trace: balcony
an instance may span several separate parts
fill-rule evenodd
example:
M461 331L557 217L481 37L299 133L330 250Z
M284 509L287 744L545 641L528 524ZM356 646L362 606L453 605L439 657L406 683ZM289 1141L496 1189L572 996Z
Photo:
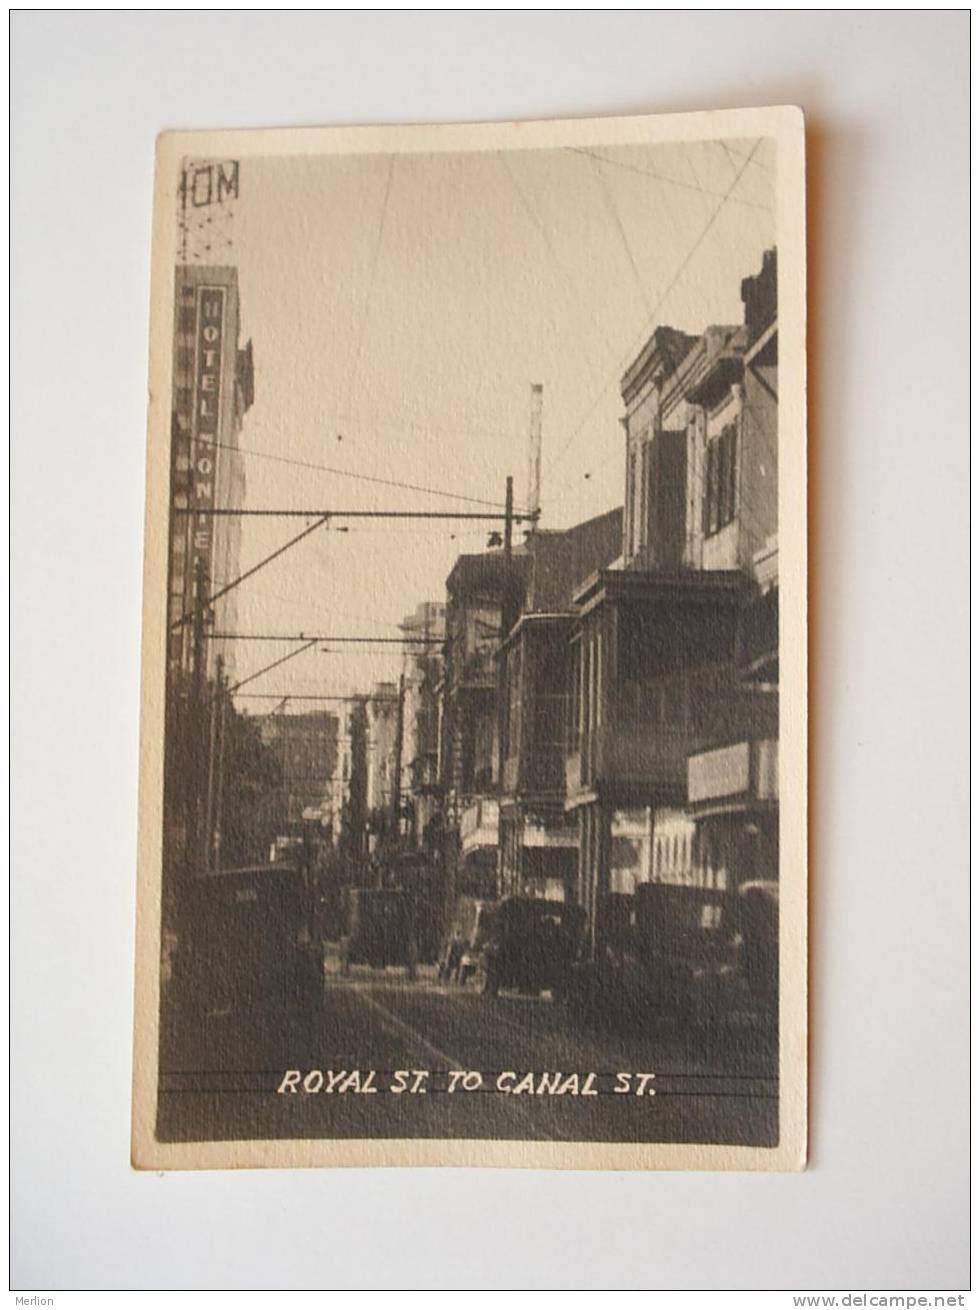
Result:
M607 691L597 726L584 734L577 750L565 756L566 791L569 798L603 789L625 800L634 797L662 804L684 804L688 797L688 756L717 737L724 724L751 712L752 702L737 689L731 667L723 667L628 683Z
M618 717L595 730L585 750L566 756L565 766L566 788L569 797L598 788L613 788L627 798L631 792L654 793L662 804L682 803L686 796L686 774L690 737L684 730L662 726L655 728Z

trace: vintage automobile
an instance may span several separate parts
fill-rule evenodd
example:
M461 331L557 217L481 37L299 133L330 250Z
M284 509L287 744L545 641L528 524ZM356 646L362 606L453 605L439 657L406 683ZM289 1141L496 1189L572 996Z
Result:
M777 1024L779 979L778 882L753 879L741 885L736 900L736 933L732 941L729 962L704 977L705 996L702 1008L716 1024L722 1024L731 1029L754 1030L763 1035L774 1035Z
M584 910L569 903L522 897L507 897L487 914L484 943L479 953L478 976L482 993L495 997L504 989L513 989L534 995L550 989L553 996L562 992L570 965L580 951L585 919Z
M433 965L438 960L442 936L442 916L440 899L434 886L432 861L422 853L415 851L386 852L376 862L377 886L384 889L404 892L409 896L413 909L413 919L418 962Z
M350 889L347 894L347 933L340 940L341 971L348 974L353 964L366 964L376 969L385 969L391 965L406 968L409 979L415 977L419 957L414 904L410 895L400 889Z
M733 897L723 890L679 884L641 883L632 896L610 895L599 898L596 916L596 947L589 957L575 962L569 971L563 998L579 1018L634 1031L663 1024L698 1024L710 990L706 980L716 978L731 956Z
M183 890L183 927L179 934L175 965L175 980L182 993L182 1003L198 1014L240 1012L271 1017L311 1012L320 1004L323 984L322 953L311 929L311 898L303 871L289 864L270 864L200 874L188 880Z
M451 930L448 935L439 961L439 978L444 981L466 984L479 970L480 959L496 902L465 897L459 901Z

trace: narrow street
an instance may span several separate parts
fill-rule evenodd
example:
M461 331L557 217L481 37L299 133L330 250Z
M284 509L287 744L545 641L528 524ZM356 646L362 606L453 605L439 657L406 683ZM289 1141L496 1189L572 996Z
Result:
M775 1144L777 1132L777 1083L765 1060L735 1053L707 1058L669 1030L625 1038L582 1030L549 998L504 994L493 1000L473 988L441 983L430 968L410 982L400 968L377 972L360 966L344 977L328 954L320 1014L296 1019L240 1013L211 1014L194 1040L173 1046L161 1061L159 1124L160 1140L395 1137ZM515 1090L529 1072L537 1090L544 1074L553 1094ZM616 1093L617 1074L630 1074L629 1090ZM475 1090L466 1090L454 1071L466 1071ZM289 1070L296 1090L278 1091Z

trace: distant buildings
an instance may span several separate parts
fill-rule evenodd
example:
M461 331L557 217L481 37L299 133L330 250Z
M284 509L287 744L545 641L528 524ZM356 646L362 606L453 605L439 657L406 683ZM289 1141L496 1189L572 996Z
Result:
M279 819L281 830L284 834L305 822L312 822L320 826L329 818L329 795L338 755L338 721L336 715L324 710L304 713L277 712L266 716L260 722L260 739L276 755L282 776Z
M527 564L526 553L515 552L509 570L502 550L494 553L460 555L447 580L445 664L440 694L439 777L442 792L444 823L441 857L446 867L447 895L451 901L458 895L493 898L497 893L499 865L498 737L500 705L495 654L501 639L502 602L508 587L522 580Z
M438 764L439 754L439 691L443 670L443 648L446 630L446 606L444 602L424 601L401 623L400 629L407 639L402 658L401 684L403 736L401 755L401 778L400 793L403 825L412 847L421 847L439 808Z
M376 683L364 700L366 715L366 806L372 850L376 847L378 838L392 827L396 779L399 767L398 759L400 726L398 685L393 682L382 681Z
M534 531L526 539L526 562L522 570L525 587L519 614L499 650L503 704L500 719L502 729L499 834L499 882L502 893L573 900L576 888L578 837L574 820L565 814L564 746L569 688L569 638L575 615L573 593L584 578L615 560L622 546L622 511L617 509L565 531Z

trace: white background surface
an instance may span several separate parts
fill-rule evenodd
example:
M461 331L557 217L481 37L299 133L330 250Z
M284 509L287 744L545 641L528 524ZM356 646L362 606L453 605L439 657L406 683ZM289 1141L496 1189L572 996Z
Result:
M13 475L12 846L12 1285L19 1290L116 1287L643 1287L958 1289L967 1286L967 976L968 14L962 13L17 14L12 15L12 471ZM787 103L801 103L809 117L811 306L812 1164L804 1176L559 1174L459 1171L138 1175L128 1168L140 585L153 136L162 128L558 117Z

